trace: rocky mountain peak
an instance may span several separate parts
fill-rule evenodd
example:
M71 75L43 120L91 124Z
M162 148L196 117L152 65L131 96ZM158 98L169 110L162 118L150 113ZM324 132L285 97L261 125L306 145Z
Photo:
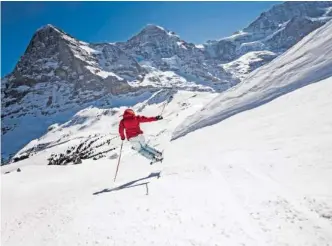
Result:
M41 27L42 28L37 29L32 38L28 47L27 51L32 48L36 46L37 43L42 43L45 45L54 44L54 42L59 41L59 39L66 39L74 38L59 28L56 27L50 24L45 25Z
M257 32L268 31L272 32L275 31L284 23L295 17L302 17L319 18L325 14L329 7L332 7L332 2L327 1L322 2L316 1L314 2L287 2L273 6L270 10L264 12L254 21L246 28L242 31L249 32Z
M263 51L271 51L276 54L280 54L291 47L312 31L323 25L328 21L332 19L329 15L332 7L332 2L318 2L287 2L275 5L269 10L263 13L247 27L229 37L224 38L218 41L206 43L206 51L209 56L223 63L233 61L250 52Z
M145 26L136 36L145 36L147 35L151 37L158 35L164 36L168 36L170 37L175 36L177 37L174 32L169 31L164 28L163 27L152 24L149 24Z
M41 79L42 75L48 74L50 77L54 77L55 70L62 64L67 66L71 66L72 56L71 47L80 42L60 29L52 25L48 24L40 28L34 33L26 50L23 56L21 57L14 70L14 74L17 79L21 81L21 78L33 77L33 81L42 80L48 80L45 76Z
M142 30L142 32L166 32L166 31L163 27L152 24L147 24Z
M25 52L25 54L32 52L36 49L51 45L56 43L62 35L62 34L58 29L53 26L49 24L40 28L36 31L31 39L29 44Z
M157 44L157 45L161 42L173 42L180 41L180 38L173 32L169 31L162 27L155 25L151 24L147 24L141 31L126 42L127 47L128 46L135 45L140 45Z
M50 33L54 31L60 32L64 32L62 30L56 27L51 24L46 24L48 25L43 26L38 29L37 29L36 33L41 32L46 32Z

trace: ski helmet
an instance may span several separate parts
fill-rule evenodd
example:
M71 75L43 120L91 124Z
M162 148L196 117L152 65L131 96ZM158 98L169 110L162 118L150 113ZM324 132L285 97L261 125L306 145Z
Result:
M126 109L124 112L123 116L124 114L124 116L127 115L129 116L130 115L134 116L135 114L135 112L131 109Z

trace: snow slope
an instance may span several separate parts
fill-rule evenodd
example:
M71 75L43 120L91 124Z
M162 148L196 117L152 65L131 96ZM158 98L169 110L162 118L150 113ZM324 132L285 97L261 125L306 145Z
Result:
M178 110L180 117L173 113L178 106L179 94L165 113L165 120L143 126L146 134L160 133L160 138L154 138L153 142L165 148L165 161L152 167L144 158L133 153L126 142L116 184L112 181L117 163L116 159L85 160L82 165L46 166L41 152L26 160L2 168L2 173L13 170L19 166L22 171L2 175L2 245L10 246L31 245L188 245L293 245L331 245L332 239L332 165L331 145L332 121L330 111L332 100L332 79L329 78L284 95L262 106L227 119L211 127L202 129L175 141L169 142L169 132L163 133L159 129L170 129L179 122L181 117L196 109ZM104 128L95 128L93 123L80 131L105 133L110 120L100 117L99 127L104 123ZM142 110L144 114L153 115L160 112L160 103L152 101ZM162 169L162 176L160 180L149 173ZM188 98L203 101L203 94ZM91 115L95 109L90 109Z
M78 112L68 121L52 129L53 127L45 134L39 138L31 141L14 156L14 160L23 156L36 157L38 161L44 164L48 163L47 159L53 154L61 154L72 148L78 148L79 144L89 145L92 141L90 148L92 156L120 145L120 138L114 139L114 136L118 136L118 126L119 120L125 109L130 105L127 98L127 105L121 103L118 107L106 108L96 105L88 107ZM150 141L154 141L161 134L168 142L171 137L172 133L175 128L182 120L195 112L205 105L210 100L217 95L216 93L183 91L178 91L166 89L162 89L153 94L146 99L141 98L142 103L132 103L131 106L137 113L148 115L159 115L165 103L169 100L171 95L174 96L165 109L163 114L166 118L167 125L151 124L142 126L143 130L147 127L149 128L148 137ZM107 155L108 158L115 153L111 151ZM105 144L108 140L110 144Z
M200 128L217 123L226 118L243 111L251 109L274 99L282 95L312 83L317 82L332 75L332 20L307 36L289 50L268 64L254 71L241 83L223 93L208 104L198 112L187 119L176 129L173 135L173 140Z

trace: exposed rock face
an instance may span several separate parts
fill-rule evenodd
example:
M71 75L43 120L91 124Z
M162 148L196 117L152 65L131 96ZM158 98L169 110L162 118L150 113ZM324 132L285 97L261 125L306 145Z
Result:
M173 32L168 31L161 27L153 25L147 25L142 31L126 42L117 44L122 49L142 63L147 62L154 67L163 71L175 71L186 77L194 77L194 81L201 80L208 82L231 82L233 78L222 69L216 66L214 62L207 59L203 50L198 48L193 43L188 43L183 40Z
M130 56L120 48L113 44L107 43L102 44L91 44L91 47L98 51L96 55L97 60L103 70L110 72L113 72L118 75L130 81L133 80L138 80L142 79L146 72L132 56Z

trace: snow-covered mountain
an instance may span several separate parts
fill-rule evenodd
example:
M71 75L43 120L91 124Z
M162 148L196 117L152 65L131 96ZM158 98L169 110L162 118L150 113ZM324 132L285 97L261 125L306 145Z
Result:
M249 53L247 52L262 51L269 52L270 55L262 59L262 64L270 62L272 58L284 52L295 44L308 34L332 19L332 2L326 1L324 2L287 2L276 5L269 10L261 14L257 19L242 30L229 37L223 38L219 40L210 41L206 44L204 44L204 48L208 56L223 64L225 63L232 62L236 59L242 59L246 64L248 59L240 57ZM247 74L245 69L239 76ZM254 63L257 58L253 58ZM238 72L237 68L234 73Z
M179 126L174 132L173 139L183 136L190 132L218 122L243 111L252 109L276 98L306 85L317 82L332 76L332 20L325 25L311 33L286 52L268 64L254 71L243 81L229 90L222 93L198 112L191 116Z
M249 26L229 37L223 38L217 41L209 41L205 46L211 57L221 61L231 61L251 51L257 51L268 50L279 54L290 48L305 36L312 31L323 25L332 18L331 10L332 6L331 2L327 1L325 2L287 2L276 5L268 11L263 13L253 22Z
M63 123L81 109L90 105L97 105L107 107L115 107L121 105L131 106L149 97L160 88L176 87L180 89L209 91L218 90L224 90L237 82L231 76L218 67L213 69L204 65L202 55L192 56L192 52L186 53L176 49L174 54L178 52L179 57L174 56L162 59L153 58L149 62L141 60L130 50L129 45L135 41L129 40L127 51L122 44L89 44L78 40L50 24L36 31L26 51L16 66L13 72L2 80L2 141L4 147L1 152L5 157L20 149L30 140L41 135L49 125L56 123ZM160 27L148 26L143 33L147 32L153 43L158 41L158 35L163 36L157 33L157 41L153 41L153 31ZM165 63L172 64L172 67L166 67ZM13 141L17 136L21 136L17 141ZM211 72L216 71L215 77ZM202 83L198 82L202 78ZM197 48L193 52L197 52Z
M37 138L47 131L47 127L55 123L63 124L79 111L89 106L107 107L132 106L149 98L160 89L171 88L182 90L221 92L237 84L250 72L272 60L301 39L308 33L321 25L331 18L331 2L294 2L280 4L263 14L246 28L231 36L217 41L211 41L203 45L194 45L183 40L175 33L155 25L148 25L142 30L126 42L91 44L78 40L56 27L47 25L38 30L33 36L26 50L13 71L1 81L2 115L2 156L7 157L20 149L32 139Z
M296 246L330 245L332 241L332 178L332 126L332 58L332 21L309 35L285 53L252 73L241 83L222 94L210 92L160 89L133 107L137 113L149 116L158 115L167 101L163 120L141 125L150 144L164 151L165 161L151 166L147 160L132 150L128 141L124 142L117 180L113 181L119 155L121 141L117 136L119 117L126 107L101 108L96 106L83 109L65 123L51 126L46 134L28 144L16 157L28 155L28 159L2 167L2 217L1 222L2 234L1 243L6 246L103 245L183 245L275 246L288 245ZM170 137L180 133L184 126L206 126L207 121L214 124L172 141Z
M141 62L148 61L148 64L163 71L174 71L181 75L188 78L190 77L194 77L193 81L201 80L202 81L209 82L230 83L233 79L224 70L207 60L202 49L197 48L194 44L185 42L186 41L180 39L174 32L168 31L161 27L153 25L147 25L142 31L126 42L118 44L120 47ZM226 89L224 87L220 89Z

